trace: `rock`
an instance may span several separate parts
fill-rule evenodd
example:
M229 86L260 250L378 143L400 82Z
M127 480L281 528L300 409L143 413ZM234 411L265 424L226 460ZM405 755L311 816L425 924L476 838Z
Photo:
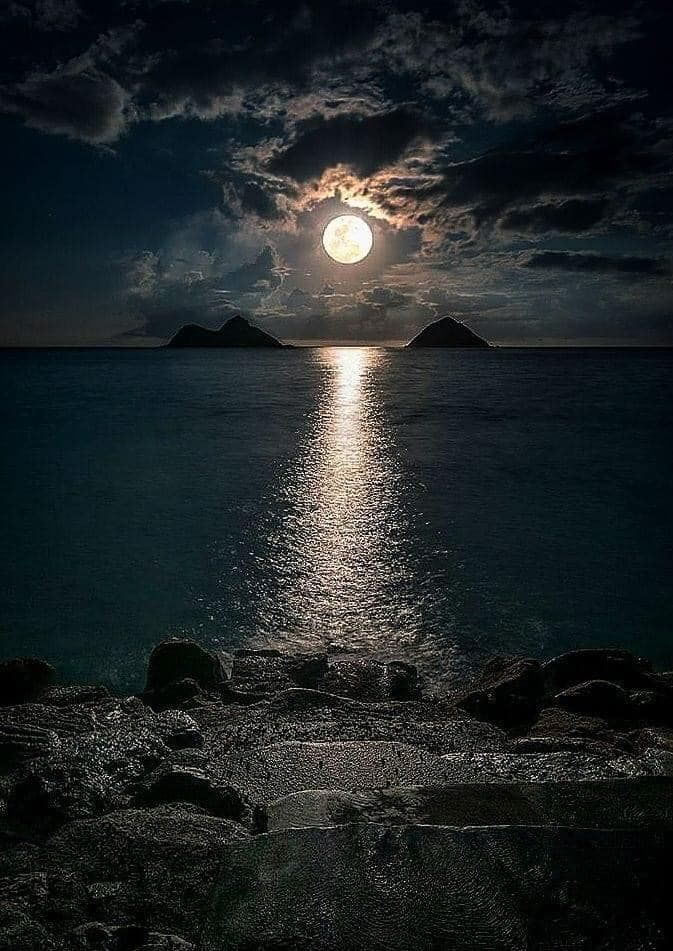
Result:
M195 811L192 807L179 804L169 804L149 809L122 809L106 815L71 823L50 839L42 854L41 865L63 874L70 873L80 875L87 888L89 897L86 907L88 918L74 923L73 927L92 919L119 924L141 923L148 931L179 936L196 943L201 926L203 912L227 841L250 837L241 824Z
M193 718L183 711L179 710L164 710L157 715L155 722L155 727L158 734L166 745L172 749L177 750L203 747L205 739Z
M422 330L406 345L410 348L439 347L463 348L467 347L486 348L490 346L487 341L480 337L459 320L450 316L446 316L431 323Z
M87 783L85 777L74 779L66 770L50 766L33 770L17 782L12 789L7 804L7 818L10 828L31 839L37 839L47 836L65 823L81 817L93 815L105 811L114 803L96 783Z
M316 951L356 951L367 948L407 951L450 949L454 951L545 951L562 948L598 951L634 951L667 947L671 935L668 875L673 834L667 831L509 827L455 828L424 825L391 827L358 823L332 828L291 829L225 846L202 933L200 951L243 951L286 948Z
M194 641L187 639L170 639L162 642L154 648L150 657L147 675L146 692L161 691L173 684L189 679L205 690L217 690L226 679L226 674L220 657L215 653L207 650Z
M86 903L85 889L78 877L67 872L48 874L42 871L19 874L12 878L0 880L0 950L5 951L48 951L52 949L72 949L71 942L65 940L63 932L69 932L75 924L81 922Z
M276 650L266 649L256 651L248 650L236 650L232 667L230 684L235 690L260 694L276 692L285 689L295 687L315 688L321 686L328 669L327 655L323 653L283 654Z
M45 757L34 760L20 771L8 797L7 820L12 830L30 839L47 836L64 823L127 806L137 783L169 754L169 749L153 729L154 717L138 700L114 703L100 710L88 732L60 736L58 745ZM88 723L90 715L83 720L76 718L75 722Z
M555 694L569 687L593 680L605 680L614 682L626 688L633 687L646 687L650 685L648 679L652 671L651 665L646 661L633 655L629 651L613 649L574 650L558 656L546 662L543 666L543 674L548 694Z
M174 681L152 691L146 691L143 698L153 709L159 711L191 704L198 698L203 695L201 688L195 679L189 677Z
M171 766L159 771L156 775L150 776L137 797L139 804L153 806L169 802L191 803L201 807L213 815L238 821L242 820L246 812L246 805L238 790L231 786L217 786L201 771L185 767Z
M637 719L653 723L673 723L673 696L669 691L649 689L631 690L628 695L629 713Z
M420 701L362 702L320 691L294 688L274 694L251 707L230 709L227 717L223 717L222 708L216 705L205 705L190 712L205 731L214 734L209 746L210 756L218 760L232 750L249 750L286 741L358 741L365 740L396 741L438 753L457 751L503 749L507 739L503 731L491 724L472 719L452 706Z
M249 322L241 316L237 315L229 320L218 330L213 330L193 324L182 327L166 346L173 348L212 348L233 347L237 348L250 347L283 348L283 344L274 337Z
M33 658L14 658L0 661L0 705L8 705L26 702L37 698L54 680L56 672L52 666L44 661Z
M43 705L62 707L83 704L95 704L111 699L111 694L109 689L101 685L92 685L77 684L73 685L59 685L49 687L40 694L40 701Z
M560 738L574 737L605 743L611 747L621 742L619 736L610 729L606 720L596 717L587 716L559 707L549 707L542 710L537 720L529 730L529 737Z
M540 662L530 658L494 658L485 667L483 671L460 701L460 706L475 716L508 727L513 727L533 722L538 712L542 697L543 680Z
M627 711L629 703L629 696L626 690L618 685L609 681L601 680L592 680L569 688L556 695L555 702L566 709L576 712L610 718L623 716Z
M330 661L328 670L320 688L336 695L363 701L379 701L389 699L405 700L417 698L420 694L420 686L416 668L412 665L397 661L381 663L371 659L339 659Z
M55 732L38 727L9 722L0 724L0 766L8 766L20 761L32 759L45 756L58 746L59 740Z
M421 824L459 827L478 826L544 825L602 829L615 828L673 829L673 779L665 776L591 781L493 784L482 783L356 791L306 790L281 798L264 807L264 831L276 832L283 829L317 827L323 828L357 822L372 822L391 825Z
M130 925L120 926L103 924L99 922L90 922L74 930L73 937L76 948L80 951L195 951L195 945L177 936L151 932L141 925Z
M420 686L417 668L409 663L398 661L393 661L385 665L384 682L387 695L394 700L408 700L417 699L420 694Z
M54 951L58 951L64 946L56 942L55 938L24 909L12 903L2 901L0 905L0 951Z
M417 748L394 742L347 742L313 743L286 742L260 749L230 755L222 761L223 774L229 783L242 791L251 802L261 804L304 789L339 789L384 788L392 786L440 784L450 779L442 758Z

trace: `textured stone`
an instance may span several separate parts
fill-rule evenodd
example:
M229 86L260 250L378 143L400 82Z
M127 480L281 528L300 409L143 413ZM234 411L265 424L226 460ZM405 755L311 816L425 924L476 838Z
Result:
M543 684L540 662L530 658L494 658L487 665L460 701L461 706L475 716L495 722L507 727L530 723L535 719L541 701Z
M262 811L262 826L270 832L288 828L325 827L354 822L370 822L390 824L423 824L462 827L500 825L560 826L590 828L673 828L673 779L666 776L594 781L550 783L462 784L431 787L416 787L350 792L323 790L301 791L268 804Z
M87 886L89 914L102 921L139 922L150 931L180 935L191 941L196 940L204 907L220 861L223 843L248 835L240 824L200 813L187 806L172 804L149 809L125 809L103 816L72 823L50 839L42 861L47 868L64 869L79 874Z
M440 753L473 749L492 750L504 748L506 735L494 725L472 719L454 708L437 703L419 702L362 702L317 691L296 688L282 692L267 700L245 708L208 705L189 711L200 727L211 738L207 747L214 758L219 758L228 751L253 748L293 740L317 741L394 740Z
M261 836L223 848L222 861L202 936L201 951L234 951L289 948L316 951L359 951L364 948L384 948L388 951L544 951L565 948L590 948L594 951L638 951L669 946L673 936L667 878L673 835L667 832L548 829L517 827L452 829L445 827L354 824L335 828L290 830Z
M217 689L226 679L226 674L220 657L213 652L207 650L194 641L187 639L173 639L161 642L153 650L149 660L146 687L146 691L156 691L164 689L169 685L187 678L192 679L203 689Z
M234 820L241 821L246 811L246 805L238 791L234 787L217 785L202 772L196 769L182 766L168 766L151 775L138 793L137 798L140 804L151 806L169 802L191 803L201 807L213 815Z
M609 649L595 649L593 650L577 650L562 654L546 662L542 669L548 692L554 694L569 687L591 680L608 680L625 687L648 687L648 678L652 671L651 664L625 650Z
M563 752L530 755L501 752L486 753L472 752L437 756L419 748L392 742L355 742L307 743L289 742L228 756L221 764L223 776L255 803L263 804L304 789L361 790L416 785L442 785L447 783L568 781L667 773L667 762L659 766L654 759L645 766L639 759L626 756L600 756Z
M617 684L603 680L591 680L566 689L555 696L555 702L559 705L572 711L602 717L620 717L627 713L629 702L629 696L626 690Z

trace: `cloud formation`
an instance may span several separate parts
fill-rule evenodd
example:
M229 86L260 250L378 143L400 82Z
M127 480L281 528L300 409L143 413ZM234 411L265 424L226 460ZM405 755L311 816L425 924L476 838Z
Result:
M114 225L106 233L72 181L68 215L38 222L30 197L16 207L30 229L66 248L95 229L97 243L82 242L74 258L93 277L101 259L110 274L97 306L119 332L159 340L187 320L214 325L238 309L289 336L304 339L406 339L427 320L450 311L481 321L478 332L502 340L627 336L628 327L663 342L671 337L673 229L673 115L662 84L673 13L625 4L573 3L562 13L536 3L340 0L243 0L235 5L146 0L104 6L89 0L16 0L2 10L0 108L10 136L20 137L19 122L38 132L33 149L44 154L43 169L54 169L64 140L95 181L105 154L108 179L129 202L118 213L137 225L121 243ZM375 234L372 255L350 270L336 265L321 252L320 235L330 217L346 211L364 216ZM44 309L67 320L68 302L51 300L44 281ZM142 182L165 182L165 201L156 201ZM21 329L22 312L14 309L3 319ZM6 298L20 302L19 287L10 287ZM597 290L609 307L596 309ZM652 318L637 318L642 306Z

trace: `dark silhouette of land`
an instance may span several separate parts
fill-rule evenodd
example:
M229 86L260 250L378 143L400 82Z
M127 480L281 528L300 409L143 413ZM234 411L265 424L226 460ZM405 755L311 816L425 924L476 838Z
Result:
M446 316L426 326L406 346L412 348L432 347L439 348L444 347L458 348L468 347L487 348L491 345L485 340L477 335L461 322L450 316Z
M218 330L213 330L194 324L186 325L179 330L166 346L172 348L245 348L249 347L282 348L286 346L277 339L254 325L238 314L229 320Z

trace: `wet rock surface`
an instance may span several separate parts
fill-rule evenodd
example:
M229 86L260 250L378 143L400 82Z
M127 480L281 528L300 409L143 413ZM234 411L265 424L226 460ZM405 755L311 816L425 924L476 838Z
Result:
M0 949L143 949L153 951L355 948L668 948L673 942L664 860L673 828L673 731L671 678L623 651L579 651L542 663L533 658L496 658L474 683L442 698L427 694L413 664L330 652L290 655L274 651L237 651L229 675L223 657L185 639L163 642L153 651L142 697L114 697L102 686L60 684L50 665L24 659L0 663L0 685L6 684L0 709ZM6 688L18 670L17 687Z

